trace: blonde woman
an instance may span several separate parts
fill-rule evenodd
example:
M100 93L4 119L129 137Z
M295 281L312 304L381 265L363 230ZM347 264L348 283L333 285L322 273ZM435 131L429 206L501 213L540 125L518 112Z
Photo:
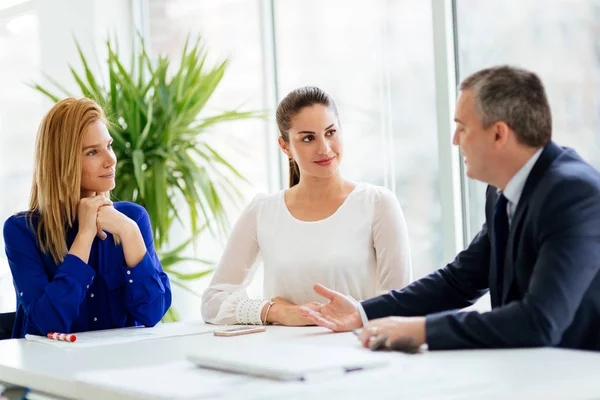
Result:
M328 285L357 300L366 299L393 289L405 287L411 280L410 251L406 224L402 210L394 194L385 188L365 183L357 183L344 179L339 170L343 155L343 135L334 101L328 94L316 87L303 87L290 92L278 106L276 116L279 132L279 145L290 161L289 189L274 194L257 196L238 219L209 288L203 293L202 314L205 321L217 324L254 324L275 323L283 325L310 325L315 323L300 310L302 305L319 312L322 298L312 291L316 282ZM264 298L249 298L246 289L252 279L259 254L264 263Z
M56 104L42 120L36 140L35 168L29 210L10 217L4 224L4 237L7 255L17 296L17 308L13 337L18 338L28 334L45 335L50 332L67 333L141 325L152 326L159 322L171 304L171 291L168 277L163 271L153 247L152 232L148 215L143 207L129 202L111 202L108 195L115 185L115 171L116 159L102 109L93 100L68 98Z

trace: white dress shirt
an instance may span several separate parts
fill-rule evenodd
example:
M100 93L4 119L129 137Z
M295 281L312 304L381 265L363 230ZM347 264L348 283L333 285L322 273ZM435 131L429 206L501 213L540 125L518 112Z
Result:
M532 156L508 182L503 193L508 200L507 207L507 213L510 225L511 223L527 179L533 167L537 161L543 150L543 148L538 149Z
M292 216L285 203L283 191L269 195L257 195L236 223L224 253L210 285L202 295L202 317L206 322L222 324L260 324L261 310L270 298L279 296L295 304L303 304L313 301L326 302L312 290L315 283L319 283L357 300L363 300L393 289L401 289L412 280L407 227L402 210L394 194L385 188L360 182L333 215L322 220L309 222L299 220ZM246 290L258 265L259 255L264 263L264 299L249 299Z

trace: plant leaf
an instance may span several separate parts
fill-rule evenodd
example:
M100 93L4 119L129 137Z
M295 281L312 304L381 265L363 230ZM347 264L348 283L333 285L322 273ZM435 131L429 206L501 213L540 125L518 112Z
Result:
M59 102L60 100L61 99L57 96L52 94L48 91L39 85L38 84L28 83L27 85L35 89L48 97L53 101L55 102Z
M144 153L141 149L137 149L133 151L133 158L132 158L134 169L134 175L142 198L145 197L145 183L143 167L144 163Z
M217 238L227 232L229 227L225 204L236 203L241 199L240 185L249 182L225 157L205 140L200 140L211 127L233 121L267 117L264 111L241 111L237 109L210 113L206 113L206 106L224 78L229 65L227 59L212 65L208 61L208 52L202 39L188 36L177 64L174 68L168 55L149 56L146 45L138 31L139 50L131 55L131 68L125 70L123 58L119 53L119 44L117 40L106 39L108 83L102 84L103 80L90 67L89 59L76 40L75 42L82 67L81 73L69 65L69 69L80 94L92 98L105 108L109 131L114 140L113 149L117 157L116 171L117 181L111 196L116 199L135 202L145 207L150 217L155 246L162 261L164 270L171 276L173 285L179 286L197 295L183 283L207 275L214 264L210 261L185 255L188 246L192 246L203 231ZM57 103L63 95L76 97L51 77L45 75L51 89L35 82L28 85L32 88ZM174 221L186 226L191 236L168 251L164 251L171 243L169 235ZM182 262L201 264L198 268L184 273L174 268ZM175 320L179 317L172 307L164 318Z

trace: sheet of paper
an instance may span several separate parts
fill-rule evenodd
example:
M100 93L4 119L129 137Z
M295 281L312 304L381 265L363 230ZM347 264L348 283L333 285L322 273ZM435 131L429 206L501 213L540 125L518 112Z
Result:
M353 372L341 375L326 375L319 379L311 379L304 381L279 381L199 368L187 361L177 361L171 363L148 367L90 371L76 375L76 381L80 384L80 397L92 392L97 394L96 398L119 398L123 400L154 400L223 399L234 400L317 399L331 400L333 398L371 398L374 386L390 388L387 396L378 395L378 399L397 399L400 393L413 393L413 389L430 384L426 375L416 382L408 385L398 383L402 376L401 370L381 369Z
M77 374L75 380L86 385L80 385L81 390L87 393L91 391L126 399L190 399L219 398L230 393L244 393L244 385L251 383L254 379L241 375L231 374L198 368L193 363L183 360L165 364L139 368L134 368L103 370L98 370Z
M101 346L153 339L209 333L221 327L217 326L204 324L203 322L188 322L184 323L170 323L160 324L152 328L134 327L115 329L95 331L76 333L77 340L73 343L49 339L42 336L28 335L26 339L63 348L76 348Z
M385 354L372 352L359 346L351 347L321 346L295 343L291 342L283 343L270 343L256 344L250 347L244 342L222 342L216 342L209 348L191 349L188 358L199 366L219 370L283 380L296 380L324 376L342 375L349 371L383 367L389 362Z

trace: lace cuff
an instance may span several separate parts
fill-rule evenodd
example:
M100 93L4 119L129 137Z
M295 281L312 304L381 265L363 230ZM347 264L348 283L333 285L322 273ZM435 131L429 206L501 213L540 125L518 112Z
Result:
M264 306L269 301L261 299L244 299L239 302L236 307L236 324L243 324L262 325L261 316L261 312Z

